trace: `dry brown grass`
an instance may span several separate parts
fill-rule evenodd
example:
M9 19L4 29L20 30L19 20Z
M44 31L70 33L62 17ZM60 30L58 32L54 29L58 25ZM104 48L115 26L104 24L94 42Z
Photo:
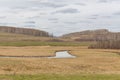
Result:
M120 55L112 52L120 52L120 50L114 50L96 49L87 49L87 47L64 47L44 46L38 47L40 46L34 47L30 46L32 47L0 47L0 55L8 55L6 54L13 55L49 55L53 55L54 51L59 50L71 50L70 52L74 55L75 55L78 57L74 59L54 59L40 58L34 59L36 58L0 58L0 74L30 74L47 73L51 73L66 74L70 74L87 73L93 73L100 74L98 73L109 74L120 74Z
M64 50L74 50L80 47L73 47L75 48L71 47L64 47L60 46L62 47L57 46L59 47L55 46L51 47L52 46L33 46L19 47L13 47L9 46L9 47L4 46L0 46L0 55L4 55L8 56L6 55L13 56L53 56L55 51Z
M46 50L50 48L51 47L47 46L42 47L44 46L40 47L34 47L30 46L32 47L0 47L0 55L4 55L15 56L43 56L54 55L52 53L54 52L51 50Z

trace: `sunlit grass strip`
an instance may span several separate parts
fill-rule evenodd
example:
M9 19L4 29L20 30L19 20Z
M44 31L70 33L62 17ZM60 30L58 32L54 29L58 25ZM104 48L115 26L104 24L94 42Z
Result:
M0 42L0 46L88 46L92 43L90 42L41 42L35 41L37 42L33 41L20 41L16 42Z
M118 75L103 75L105 74L101 75L96 74L88 75L84 75L80 74L74 75L64 75L50 74L41 74L39 75L0 75L0 79L3 80L120 80L120 76Z

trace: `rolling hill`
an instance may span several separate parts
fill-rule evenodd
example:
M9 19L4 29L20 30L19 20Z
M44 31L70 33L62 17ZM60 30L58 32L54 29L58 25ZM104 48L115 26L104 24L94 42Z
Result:
M100 41L115 40L120 40L120 32L110 32L110 31L106 29L90 30L83 31L79 32L69 33L71 34L66 34L60 37L57 37L57 38L50 35L49 34L48 32L40 30L25 28L8 27L5 26L0 26L0 41L40 41L55 42L70 42L74 41L72 42L76 41L74 42L79 41L77 42L82 41Z
M68 39L70 39L74 41L100 41L113 40L120 40L120 32L110 32L109 30L105 29L100 29L96 30L87 30L85 31L72 33L63 35L61 38Z
M27 28L22 28L12 27L4 26L0 26L0 32L10 33L21 34L35 36L48 37L50 36L48 32L40 30L33 29Z
M20 41L49 41L53 39L53 37L51 35L50 36L48 32L40 30L25 28L18 28L14 27L0 26L0 42L9 42L13 41L11 42Z

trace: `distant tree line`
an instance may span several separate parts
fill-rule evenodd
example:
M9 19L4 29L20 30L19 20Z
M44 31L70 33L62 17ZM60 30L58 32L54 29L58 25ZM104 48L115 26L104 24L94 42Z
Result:
M83 41L102 41L115 40L120 40L120 32L110 32L109 30L105 29L99 29L97 30L90 30L78 32L67 34L62 36L62 38L67 39L71 39L78 42Z
M79 36L81 37L74 40L77 41L103 41L116 40L120 40L120 33L110 33L106 34L97 34L91 35L87 34L89 35L85 35Z
M49 33L44 31L34 29L22 28L11 27L7 27L1 26L0 28L0 32L14 33L19 34L30 35L35 36L37 36L50 37L54 35L49 35Z
M106 41L99 41L95 44L90 45L89 48L96 49L120 49L120 40L110 40Z

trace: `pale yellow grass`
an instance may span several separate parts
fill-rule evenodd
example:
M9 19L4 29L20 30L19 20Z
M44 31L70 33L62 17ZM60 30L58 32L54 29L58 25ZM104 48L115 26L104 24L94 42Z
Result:
M53 50L49 50L50 47L49 46L35 47L31 47L33 46L29 47L0 47L0 55L13 56L50 56L51 55L52 56L54 52Z
M114 50L96 49L87 49L87 47L58 47L44 46L38 47L40 46L34 47L30 46L32 47L0 47L0 52L2 49L2 55L8 55L5 53L6 51L10 52L9 55L29 55L46 55L54 55L53 53L57 50L71 50L70 52L74 55L78 56L76 57L78 58L70 59L56 59L38 58L0 58L0 74L32 74L47 73L70 74L87 73L93 73L100 74L98 73L105 74L120 74L120 55L116 53L112 53L115 52L120 52L120 50ZM21 53L25 51L27 53ZM15 50L16 52L13 51ZM1 51L0 53L1 55ZM46 54L43 54L44 53Z
M56 47L52 46L54 47L48 46L33 46L19 47L10 47L12 46L8 47L4 46L6 47L2 46L0 46L0 55L13 56L54 56L55 51L64 50L75 50L79 48L80 47L73 47L75 48L71 47L60 47L54 46Z

